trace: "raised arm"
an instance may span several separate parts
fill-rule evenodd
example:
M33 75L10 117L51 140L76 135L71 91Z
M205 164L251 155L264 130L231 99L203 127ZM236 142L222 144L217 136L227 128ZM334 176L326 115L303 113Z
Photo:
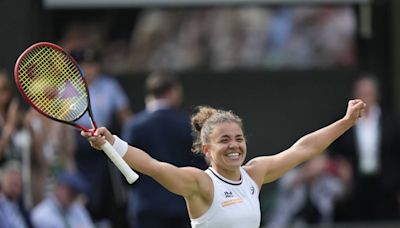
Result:
M298 140L288 149L275 155L258 157L251 160L246 164L246 168L250 174L256 181L260 185L276 180L289 170L303 162L308 160L316 156L326 150L329 145L354 125L359 118L363 116L365 104L362 100L350 100L348 104L346 115L341 119L327 126L302 137Z
M200 182L203 180L206 174L201 170L193 167L184 167L180 168L165 162L161 162L153 158L144 151L135 147L128 146L128 150L123 157L130 167L143 174L150 176L170 191L181 196L187 197L199 191L201 186ZM102 127L97 129L93 137L88 132L82 132L82 135L88 138L90 143L94 148L99 149L104 144L106 139L112 145L114 144L115 138L106 128Z

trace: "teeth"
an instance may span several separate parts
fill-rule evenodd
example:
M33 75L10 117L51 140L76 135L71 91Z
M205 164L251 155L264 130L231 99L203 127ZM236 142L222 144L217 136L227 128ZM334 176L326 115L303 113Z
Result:
M231 158L235 158L239 157L239 153L237 152L233 153L230 153L226 155Z

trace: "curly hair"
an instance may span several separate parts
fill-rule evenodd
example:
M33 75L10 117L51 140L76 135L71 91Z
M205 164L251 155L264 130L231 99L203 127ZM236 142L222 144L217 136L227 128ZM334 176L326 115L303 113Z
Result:
M243 126L242 119L231 111L227 111L213 108L208 106L197 106L198 111L191 117L192 130L194 138L193 146L192 147L192 151L196 153L201 153L202 150L201 145L209 142L209 136L213 131L216 125L223 123L232 122L237 123L243 131Z

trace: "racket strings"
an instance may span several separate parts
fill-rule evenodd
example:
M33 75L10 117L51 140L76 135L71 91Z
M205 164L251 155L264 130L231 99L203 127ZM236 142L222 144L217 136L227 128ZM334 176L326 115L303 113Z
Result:
M45 46L39 46L31 50L20 62L18 71L21 86L29 100L39 109L48 115L54 118L67 121L73 121L80 117L85 111L88 105L86 87L80 72L78 68L72 60L64 53L51 47Z

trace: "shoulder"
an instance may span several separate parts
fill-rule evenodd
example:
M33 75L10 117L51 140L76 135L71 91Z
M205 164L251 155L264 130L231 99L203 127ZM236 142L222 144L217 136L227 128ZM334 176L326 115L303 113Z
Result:
M50 205L50 201L49 199L45 199L45 200L41 202L36 206L32 209L32 215L42 215L40 214L45 213L50 212L50 213L55 209Z
M75 202L71 207L70 210L72 214L80 215L81 216L88 217L89 215L87 210L84 205L79 202Z
M93 84L97 85L96 87L100 88L107 89L108 93L111 94L113 90L114 91L118 91L122 88L118 80L115 78L111 76L105 75L100 75Z
M147 110L143 110L137 113L129 120L129 124L133 125L146 119L149 118L149 112L145 111Z
M46 199L33 208L31 212L31 216L32 222L37 223L42 223L45 221L52 221L56 217L54 213L55 213L55 208L51 206L50 201L49 199Z
M176 125L179 121L179 123L184 123L190 125L189 118L188 116L187 116L183 113L177 110L171 109L162 109L155 111L151 112L147 111L146 110L142 111L133 118L133 123L131 124L138 125L142 124L148 122L149 122L153 124L172 124Z
M254 158L248 161L243 167L243 168L253 181L255 181L258 186L260 187L263 185L264 181L265 173L267 173L270 166L274 159L274 155L269 155L271 156L262 156Z
M212 182L211 177L207 174L206 170L204 170L194 167L189 166L181 168L183 169L187 172L188 172L195 176L198 182L202 184L212 184Z
M171 108L173 109L169 109L159 110L156 115L157 115L155 118L167 123L167 125L171 125L182 127L189 127L191 130L191 127L189 115L188 115L184 112L180 110Z
M181 110L174 108L162 108L164 109L160 109L152 113L157 116L161 116L173 118L184 120L189 120L189 115L188 115L184 112Z
M129 135L134 133L141 132L141 129L146 129L143 125L145 121L146 115L142 112L140 112L131 117L125 124L123 128L123 135Z
M194 178L198 187L198 190L193 194L198 195L207 195L209 194L213 187L213 182L211 178L206 172L206 171L195 167L187 166L188 167L184 167L180 168L182 169L189 174Z
M192 195L184 196L189 206L189 210L192 217L197 217L201 214L208 210L208 209L212 203L214 191L214 184L212 178L203 170L197 168L191 167L184 167L188 172L192 173L196 180L198 188Z
M133 116L132 116L128 122L128 125L131 126L138 126L142 125L142 124L147 122L151 119L153 115L152 113L145 110L143 110L137 113Z

